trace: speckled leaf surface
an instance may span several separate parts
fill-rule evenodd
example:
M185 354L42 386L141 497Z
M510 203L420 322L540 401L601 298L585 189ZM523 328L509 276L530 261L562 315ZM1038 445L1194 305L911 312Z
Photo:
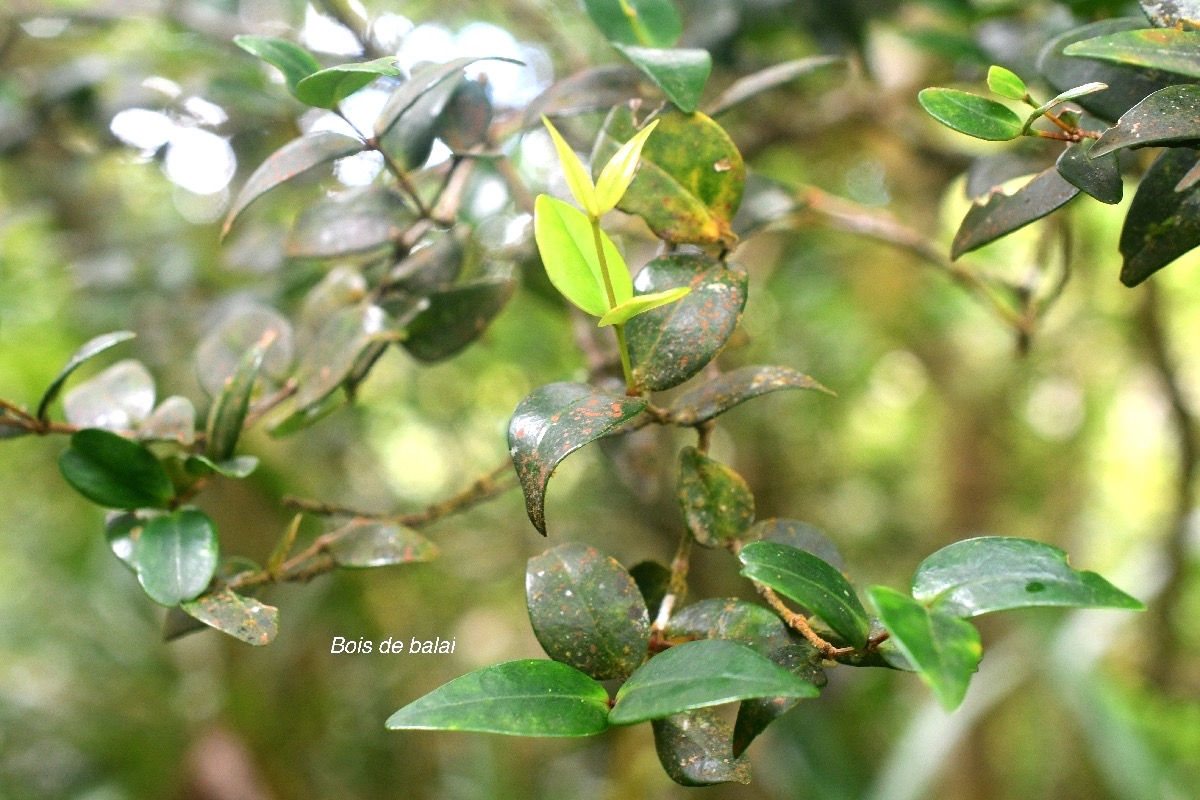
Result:
M1070 183L1094 198L1107 204L1119 203L1123 196L1123 183L1116 154L1093 157L1092 153L1095 140L1085 139L1080 142L1072 144L1060 155L1056 163L1056 167L1060 175Z
M677 386L696 374L718 354L738 324L747 298L747 274L705 256L693 254L676 254L655 258L640 271L634 283L636 294L647 294L684 286L691 287L691 292L676 302L640 314L627 322L626 329L635 382L639 388L657 391Z
M457 354L481 336L491 322L503 309L512 295L516 284L511 278L480 280L426 294L428 305L408 323L402 346L416 359L427 362L439 361Z
M680 425L696 425L714 418L745 401L764 394L787 389L816 390L831 393L813 378L790 368L781 366L747 366L727 372L697 388L681 395L672 403L669 409L672 420Z
M1169 148L1159 156L1140 182L1126 216L1118 247L1124 259L1119 279L1127 286L1136 286L1156 272L1200 244L1200 186L1193 186L1184 191L1175 191L1175 187L1200 161L1200 152L1190 148Z
M754 739L774 721L792 709L799 702L799 698L785 697L756 698L743 701L740 706L732 734L732 753L740 756ZM793 674L822 688L828 679L821 666L822 658L819 652L808 642L788 644L770 653L767 657Z
M787 627L778 616L764 606L733 598L709 598L686 606L672 615L665 632L669 639L720 639L736 641L751 647L761 654L766 655L790 643L790 638Z
M392 523L364 519L353 521L337 531L336 535L328 549L339 567L366 568L430 561L438 556L438 549L436 545L410 528Z
M1167 87L1147 97L1127 112L1095 142L1090 155L1095 158L1125 147L1159 145L1200 140L1200 85L1181 85Z
M731 731L727 722L711 709L705 708L674 715L664 719L651 721L657 755L666 773L679 785L691 787L706 786L724 783L748 784L752 778L749 760L735 756L731 749Z
M641 216L660 238L677 243L733 243L736 239L730 225L740 203L747 171L741 155L726 132L715 122L700 112L688 115L676 110L658 116L659 125L644 147L637 175L617 208ZM611 112L598 138L592 159L595 173L639 130L629 106L619 106Z
M1157 70L1200 79L1200 33L1169 28L1122 31L1074 43L1064 49L1064 54L1068 56L1078 56Z
M597 680L626 679L643 663L649 648L649 620L647 607L633 578L616 560L582 544L572 543L558 546L530 559L526 571L526 592L528 612L534 632L546 653L554 660L568 664Z
M682 515L689 532L698 543L707 547L719 547L739 538L748 530L754 518L754 498L744 479L729 467L708 457L692 447L685 447L680 455L679 501Z
M962 255L999 239L1051 213L1078 195L1080 190L1063 178L1054 166L1040 173L1011 195L998 192L991 193L982 203L974 203L963 220L952 244L951 255L956 259Z
M1200 24L1200 3L1195 0L1138 0L1141 8L1154 24L1163 27L1173 28L1177 26L1184 29L1193 29Z
M302 358L298 373L299 388L296 398L297 409L303 409L317 403L335 391L352 373L361 355L370 348L384 332L387 322L386 314L377 306L364 302L334 313L324 322L317 337Z
M562 459L579 448L607 434L642 411L646 405L643 399L602 392L587 385L569 382L559 382L539 387L522 400L515 410L509 426L509 443L510 451L524 494L528 516L539 532L546 534L544 507L546 487L553 470Z
M205 624L251 645L262 646L269 644L278 632L278 609L263 603L254 598L244 597L227 588L223 588L218 591L200 596L194 600L183 602L180 607L187 614Z

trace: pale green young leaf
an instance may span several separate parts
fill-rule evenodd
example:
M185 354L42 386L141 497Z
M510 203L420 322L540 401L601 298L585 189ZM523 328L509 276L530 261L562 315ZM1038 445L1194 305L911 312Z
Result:
M691 290L690 286L671 289L646 295L635 296L621 303L604 314L598 322L598 327L620 324L641 313L676 301L688 294Z
M1013 100L1022 101L1027 94L1027 87L1023 80L1013 72L1003 67L993 64L989 69L987 75L987 82L991 91L999 95Z
M599 213L603 214L613 209L623 196L634 178L639 162L642 149L647 139L660 120L654 120L619 149L607 163L601 172L596 183L596 199Z
M548 276L556 288L572 303L593 316L603 317L610 308L596 251L595 235L590 221L583 213L569 204L546 195L541 195L536 199L534 229L539 251ZM632 282L626 263L606 233L599 231L616 303L620 305L633 296Z
M598 218L600 214L595 188L589 173L577 155L546 116L542 114L542 120L550 134L560 160L568 186L576 200L591 218Z

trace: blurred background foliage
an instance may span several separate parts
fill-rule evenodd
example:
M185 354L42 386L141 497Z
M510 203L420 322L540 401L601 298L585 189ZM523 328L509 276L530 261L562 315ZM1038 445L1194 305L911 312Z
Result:
M903 586L925 554L971 534L1017 535L1055 544L1150 604L1148 613L1030 611L983 623L986 657L961 711L945 716L919 681L900 673L835 669L821 698L803 704L752 747L753 785L686 791L661 773L646 725L579 742L384 731L383 720L399 706L462 673L504 659L541 655L524 611L524 560L543 549L515 492L428 529L443 553L434 563L329 576L270 592L283 618L274 644L256 649L209 631L164 644L161 616L103 542L100 513L67 489L56 473L62 439L25 437L0 449L0 798L463 798L1105 798L1189 798L1200 783L1200 595L1192 490L1164 377L1175 380L1190 411L1200 382L1200 262L1189 256L1136 291L1118 284L1117 234L1124 209L1087 201L959 262L1031 290L1070 272L1066 286L1025 340L937 260L842 230L818 209L753 238L735 255L752 280L743 327L721 364L781 363L810 373L838 395L782 394L759 399L722 417L712 451L748 479L760 516L807 519L842 545L854 580ZM31 405L72 350L94 334L127 327L140 335L124 352L148 364L161 391L201 399L191 354L221 311L252 299L294 314L318 267L285 259L282 232L303 204L322 191L312 179L276 193L222 246L216 234L231 193L273 148L323 122L291 100L269 71L230 42L238 32L297 38L335 63L355 54L355 39L332 19L340 5L290 0L9 0L0 11L0 397ZM1039 44L1079 22L1138 12L1126 2L682 0L686 44L710 48L716 64L709 95L744 73L805 54L842 53L854 63L848 75L797 82L749 102L721 118L755 170L798 190L843 197L857 219L888 215L944 252L967 203L961 175L976 155L999 152L943 130L915 105L923 85L980 85L988 63L1002 63L1032 81ZM220 526L224 551L264 560L288 522L284 493L373 508L419 508L462 487L504 458L507 416L533 386L587 375L568 315L530 280L477 344L449 361L426 367L391 349L354 405L293 438L275 440L256 430L243 447L265 463L249 482L219 482L201 501ZM474 3L368 0L377 38L409 65L459 54L516 56L530 67L487 74L497 107L519 108L554 81L585 65L616 60L573 0ZM650 428L625 441L585 450L562 465L548 496L552 539L588 541L627 564L670 557L681 525L673 498L673 433ZM518 211L486 169L467 195L477 247L496 258ZM457 638L454 656L330 655L332 638ZM695 596L749 594L725 553L697 552L692 575ZM553 170L546 145L520 144L528 176ZM341 163L330 186L370 181L372 164Z

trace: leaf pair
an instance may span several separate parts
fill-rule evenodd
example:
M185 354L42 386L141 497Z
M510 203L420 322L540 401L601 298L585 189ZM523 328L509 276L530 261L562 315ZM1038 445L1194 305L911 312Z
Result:
M291 42L278 38L242 35L235 37L234 42L243 49L280 70L292 94L303 103L317 108L332 109L341 101L365 87L380 76L398 77L403 74L396 64L396 57L386 57L363 63L348 63L324 69L309 51Z

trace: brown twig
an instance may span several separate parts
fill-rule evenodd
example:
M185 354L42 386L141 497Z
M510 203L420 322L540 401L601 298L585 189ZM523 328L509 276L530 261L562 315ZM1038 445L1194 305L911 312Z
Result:
M771 588L756 581L752 581L759 594L787 625L801 634L807 640L826 658L832 659L837 656L853 653L855 648L851 647L838 648L820 636L813 630L804 616L789 609Z

